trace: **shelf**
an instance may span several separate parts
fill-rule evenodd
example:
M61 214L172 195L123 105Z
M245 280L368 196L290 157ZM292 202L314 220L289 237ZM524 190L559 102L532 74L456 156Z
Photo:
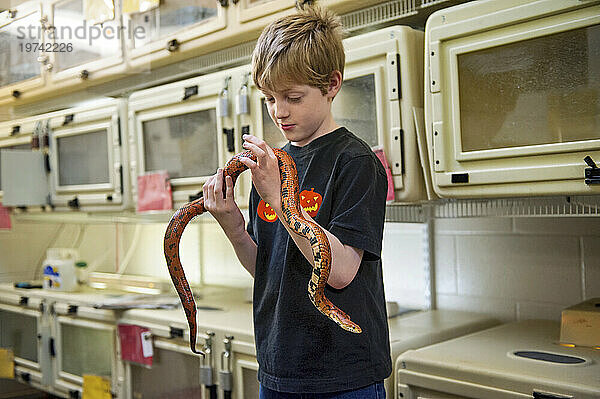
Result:
M110 224L115 223L138 224L150 224L154 223L167 224L176 210L163 211L151 212L140 214L130 211L118 213L95 213L73 212L35 212L13 213L12 216L16 222L55 223L94 224ZM213 223L214 219L208 212L192 219L191 223ZM247 220L248 211L242 208L242 213Z
M426 222L428 213L433 218L458 218L481 217L591 217L600 216L600 196L556 196L554 197L502 198L494 199L441 199L424 204L408 205L393 204L386 207L386 221L391 222L422 223Z

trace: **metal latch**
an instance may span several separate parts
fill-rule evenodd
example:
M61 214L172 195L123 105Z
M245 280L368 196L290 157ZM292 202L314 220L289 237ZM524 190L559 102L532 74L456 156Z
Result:
M231 76L228 76L224 79L221 91L219 93L217 101L216 110L218 117L229 117L229 85L231 80Z
M70 208L75 209L79 209L80 207L80 205L78 197L75 197L67 203Z
M231 348L231 342L234 337L232 336L226 336L223 341L225 348L221 355L221 366L219 372L219 384L224 393L228 393L232 391L233 387L232 369Z
M234 152L235 150L235 146L234 139L235 141L234 134L234 128L229 129L225 128L223 128L223 134L227 136L226 137L227 148L229 152Z
M73 122L74 118L74 114L67 114L69 115L65 115L62 126L67 125L72 122Z
M249 101L250 103L248 92L248 88L250 77L250 73L244 75L242 85L238 91L236 98L236 114L239 115L245 114L249 114Z
M55 341L53 337L52 336L49 340L49 352L51 357L56 357Z
M589 185L596 184L600 184L600 170L590 156L586 156L583 161L591 167L585 169L585 183Z
M182 100L186 100L191 97L198 94L198 85L194 85L196 86L185 87L184 90L184 95L182 99Z
M76 305L69 305L67 311L68 314L77 314L78 308L78 306Z
M209 387L213 385L213 366L212 343L212 339L216 334L210 330L205 333L209 336L205 339L205 343L202 350L206 355L202 358L202 362L200 368L200 383L205 386Z
M184 332L182 328L178 328L170 326L170 338L183 338L184 336Z

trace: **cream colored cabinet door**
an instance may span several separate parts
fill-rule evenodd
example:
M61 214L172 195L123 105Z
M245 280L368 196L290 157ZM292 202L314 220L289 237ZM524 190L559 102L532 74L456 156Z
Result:
M328 8L341 15L355 11L386 2L387 0L364 0L360 1L350 0L317 0L317 4L324 6ZM402 3L405 3L401 6L411 9L415 9L417 0L403 0ZM392 5L397 7L400 5Z
M254 343L252 342L226 335L222 343L222 349L219 365L219 398L222 399L230 398L235 399L258 399L259 395L259 383L257 377L259 367L256 358Z
M0 13L0 52L2 56L0 60L0 99L18 98L29 91L44 85L45 81L45 75L42 71L42 65L40 61L45 58L46 50L45 34L40 23L42 16L42 7L40 2L30 1Z
M40 332L41 313L37 310L4 304L0 304L0 347L12 349L14 356L14 362L17 369L14 377L18 380L29 379L33 386L40 386L42 370L40 366L40 360L41 340L37 338Z
M525 0L506 2L482 1L438 11L429 18L426 28L425 120L426 134L436 192L442 197L481 197L600 194L600 186L593 181L586 181L586 169L592 170L584 160L587 155L597 162L600 155L600 2L590 2L545 0L533 3ZM483 17L493 14L494 18Z
M87 106L69 109L48 115L50 134L50 169L52 201L57 210L78 210L85 211L124 210L131 206L128 170L128 157L126 134L126 104L124 100L111 100Z
M35 128L36 121L30 118L9 121L0 123L0 203L3 197L2 182L2 172L1 168L3 151L18 150L31 150L32 146L32 134Z
M268 113L265 102L265 98L255 85L252 79L250 64L230 70L232 76L234 101L236 141L236 145L240 145L240 149L243 150L241 146L243 142L242 136L245 134L250 134L264 140L267 144L273 148L280 148L287 144L287 141L282 133L276 126L271 119ZM244 171L236 183L236 187L239 187L241 197L235 199L239 206L247 207L249 198L248 196L252 186L251 179L251 175L249 171Z
M235 18L232 23L234 29L244 29L244 24L248 23L251 21L259 21L266 26L266 21L268 17L279 12L296 9L295 8L296 1L292 0L239 0L236 4L232 5L235 10Z
M198 51L198 40L203 43L202 39L211 36L213 41L217 41L218 32L225 28L227 24L226 8L222 7L217 0L194 0L190 1L176 0L163 0L157 7L153 6L148 9L124 9L124 18L127 34L125 38L126 46L131 65L145 70L153 65L167 64L175 61L180 53ZM124 4L131 3L125 0Z
M122 25L120 10L116 1L52 0L45 4L49 27L46 31L49 45L48 62L45 67L51 71L51 82L56 85L75 85L85 81L93 81L107 78L124 70L124 63L122 38L125 34Z
M74 315L67 315L57 314L55 318L53 335L55 355L54 360L54 388L58 393L69 396L83 391L83 375L90 375L101 376L110 380L112 393L118 398L123 398L123 379L124 369L120 357L120 347L118 343L117 329L113 319L105 321L85 318Z
M338 124L344 126L374 149L382 149L385 153L394 185L394 200L398 202L414 202L426 199L430 196L428 192L423 170L428 163L420 154L419 143L425 141L417 127L419 120L415 120L415 110L422 109L422 51L423 33L408 27L399 26L387 28L346 39L344 45L346 52L346 61L343 86L333 102L332 110L334 118Z
M131 168L133 175L132 180L136 183L137 177L152 172L166 170L169 176L175 209L201 196L203 184L234 155L241 150L241 144L233 125L233 93L234 89L230 70L198 77L134 93L130 97L129 107L130 141L133 152ZM133 190L137 197L137 188Z
M126 367L127 380L129 385L127 399L155 399L178 398L205 398L204 391L205 387L201 384L201 376L202 356L192 353L186 343L177 343L165 338L153 337L152 342L153 348L152 365L149 367L134 363L128 363Z

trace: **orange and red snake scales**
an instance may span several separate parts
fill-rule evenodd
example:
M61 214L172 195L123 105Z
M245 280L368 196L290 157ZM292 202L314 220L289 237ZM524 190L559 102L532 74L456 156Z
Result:
M296 167L294 161L285 151L278 149L273 149L278 159L281 181L281 193L283 216L283 220L294 231L309 240L312 248L314 263L311 277L308 283L308 292L310 300L318 310L345 330L355 333L362 333L361 328L355 323L351 321L350 317L327 299L324 294L325 286L329 276L332 258L329 242L323 230L318 224L303 218L301 211L299 199L299 187ZM164 238L164 253L168 269L173 283L182 303L190 329L190 346L193 353L204 354L196 349L197 326L196 321L196 305L182 266L179 254L179 243L184 230L188 223L195 217L205 212L204 199L201 198L185 205L174 213L167 227ZM256 161L255 155L249 151L244 151L234 156L225 166L223 171L224 177L230 175L235 185L236 178L247 168L239 159L244 157Z

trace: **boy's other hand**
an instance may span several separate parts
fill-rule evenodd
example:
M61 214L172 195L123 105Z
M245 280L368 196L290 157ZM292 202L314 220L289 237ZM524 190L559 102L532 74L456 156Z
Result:
M260 197L266 202L277 212L281 209L281 205L280 188L281 184L278 160L272 148L268 145L263 140L251 135L243 135L244 141L243 148L251 151L256 155L257 161L255 162L247 158L241 158L241 162L250 169L253 183Z
M216 174L210 177L203 186L204 207L213 215L227 235L239 233L245 231L245 222L240 210L235 201L234 196L234 186L231 177L227 176L225 180L225 197L223 197L223 186L224 182L223 175L223 169L219 168Z

